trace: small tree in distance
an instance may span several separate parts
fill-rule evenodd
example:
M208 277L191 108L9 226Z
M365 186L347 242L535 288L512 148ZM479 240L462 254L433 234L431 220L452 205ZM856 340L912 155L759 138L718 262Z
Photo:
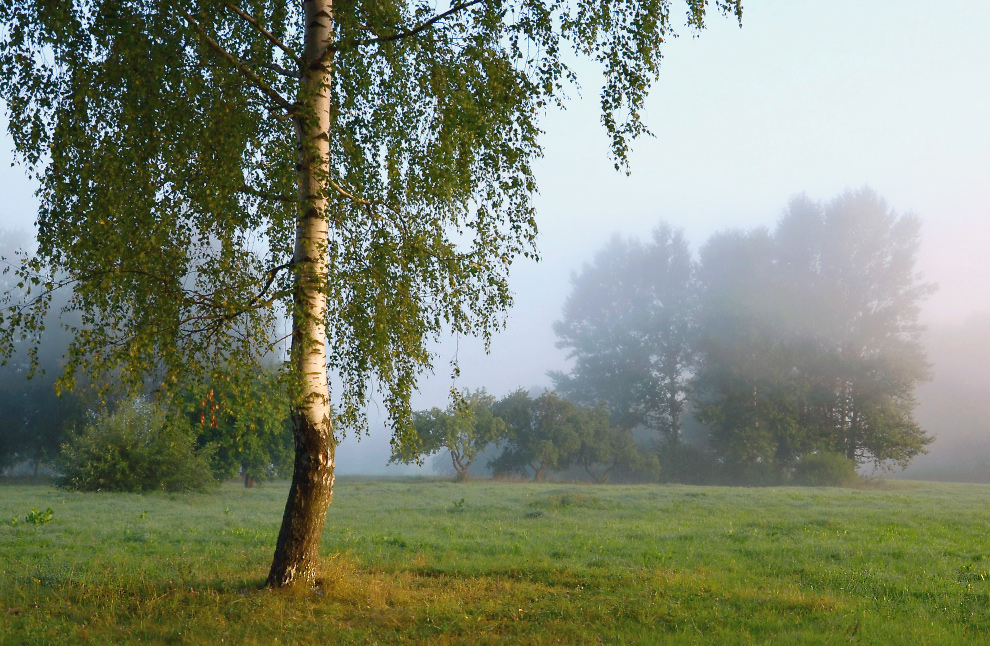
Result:
M505 434L505 422L491 413L495 398L482 389L475 391L465 390L461 393L451 390L452 401L445 411L435 407L425 411L418 411L413 414L413 425L419 443L414 447L408 444L393 444L393 453L389 462L420 463L423 458L445 450L449 452L458 480L464 480L468 478L470 468L476 457L490 445L499 441Z
M506 437L501 453L489 462L496 476L514 473L522 474L531 469L533 481L545 481L550 472L558 472L573 467L580 467L596 482L605 482L615 467L622 465L630 471L655 475L657 471L657 459L643 456L639 446L628 433L611 425L608 412L602 407L590 408L562 398L555 392L547 391L534 399L525 390L519 389L499 401L493 408L494 413L506 421Z
M545 392L535 399L530 398L526 390L520 389L498 402L494 409L496 414L506 421L507 431L506 443L501 453L488 463L496 476L514 473L522 474L531 468L533 481L540 482L545 480L549 471L561 470L571 465L580 445L580 439L570 417L573 405L551 392Z

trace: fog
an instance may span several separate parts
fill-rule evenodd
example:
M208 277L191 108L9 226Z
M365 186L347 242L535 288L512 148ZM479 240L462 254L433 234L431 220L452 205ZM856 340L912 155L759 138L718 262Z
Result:
M932 381L919 387L917 392L919 403L915 416L921 426L937 438L928 455L918 456L901 475L910 478L990 483L990 391L990 312L984 311L956 324L933 325L927 332L926 345L934 374Z
M647 123L656 136L635 142L628 175L615 171L608 157L608 142L599 121L596 69L578 67L583 89L574 92L567 110L548 113L545 122L545 156L537 166L540 263L519 260L512 269L516 303L488 354L476 339L446 339L438 345L435 375L423 377L415 407L444 406L450 386L486 389L499 396L517 387L549 387L548 371L568 367L551 329L569 290L569 277L615 232L643 237L662 219L684 230L695 251L714 232L730 227L773 226L790 196L804 192L814 200L828 200L846 189L869 185L899 212L915 212L924 221L918 270L941 287L923 308L935 380L919 390L918 420L939 439L906 475L921 477L959 462L953 456L982 451L990 461L990 412L985 404L990 356L990 268L985 250L990 239L990 45L990 4L982 0L919 1L840 0L799 3L771 0L747 3L741 30L732 19L710 19L709 28L695 39L687 29L665 47L662 74L647 103ZM32 184L20 168L9 168L11 143L8 136L0 144L0 228L31 230L35 207ZM409 468L384 468L390 450L383 415L371 404L372 434L360 442L348 437L338 449L339 473L405 473ZM456 357L462 372L452 383L449 362ZM965 331L969 346L949 347ZM960 384L973 386L964 397Z

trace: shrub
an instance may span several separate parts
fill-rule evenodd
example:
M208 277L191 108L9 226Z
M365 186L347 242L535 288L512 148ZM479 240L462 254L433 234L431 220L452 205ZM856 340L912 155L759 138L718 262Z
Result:
M814 453L805 455L796 466L792 475L792 483L803 486L841 486L850 484L857 479L856 464L844 456L834 453Z
M62 448L56 462L59 475L56 479L57 486L72 490L133 492L159 490L174 492L205 490L216 482L212 477L208 450L196 450L195 441L186 422L177 417L170 418L145 401L138 399L123 404L115 413L102 415L78 433L72 434Z
M47 524L52 521L54 513L53 509L49 506L45 511L41 511L37 508L32 508L26 518L27 522L37 525L42 525Z

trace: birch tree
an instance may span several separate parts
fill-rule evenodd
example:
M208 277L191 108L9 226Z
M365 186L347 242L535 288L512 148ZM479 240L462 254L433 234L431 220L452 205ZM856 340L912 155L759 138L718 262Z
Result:
M419 374L431 367L430 341L448 331L490 338L511 299L506 276L513 259L534 254L533 162L539 155L539 117L562 99L572 78L569 50L600 63L602 119L617 167L625 165L630 140L646 132L640 116L647 90L658 75L662 46L679 23L666 0L466 0L435 4L421 0L75 0L63 2L7 0L0 4L0 97L5 100L18 159L39 182L38 251L13 262L20 281L33 288L27 303L12 303L4 310L2 343L8 351L20 336L35 339L52 291L66 284L75 290L70 306L82 313L64 385L80 370L115 375L121 385L174 389L188 373L208 374L200 364L255 361L265 353L281 316L291 320L290 383L296 455L292 483L268 581L274 587L314 581L323 522L333 493L335 445L344 428L363 428L365 404L373 390L384 402L400 445L409 436L409 398ZM687 0L687 29L703 29L707 0ZM741 0L715 0L718 11L741 17Z

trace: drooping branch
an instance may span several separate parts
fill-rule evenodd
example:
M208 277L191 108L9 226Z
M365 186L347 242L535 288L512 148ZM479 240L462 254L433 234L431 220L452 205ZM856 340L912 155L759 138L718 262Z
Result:
M267 273L267 280L261 289L249 302L247 307L252 307L258 304L271 286L279 273L284 270L289 269L294 265L294 259L273 268Z
M180 10L186 20L194 30L204 38L208 45L212 49L236 68L256 87L273 101L285 110L292 114L295 110L295 106L275 90L248 67L248 65L222 47L216 40L211 37L205 29L191 14L184 10Z
M183 324L201 320L210 320L221 323L230 321L244 313L254 310L267 308L277 302L284 294L277 293L267 299L263 299L280 272L291 268L295 262L290 260L269 270L266 274L265 282L258 292L251 297L244 305L219 315L199 315L187 317L179 323ZM202 306L220 310L223 306L213 302L206 303L200 302ZM207 326L191 331L197 333L208 331L211 327Z
M200 327L187 330L183 334L187 336L193 336L201 334L207 334L214 335L221 331L222 324L227 323L248 312L255 310L265 309L277 303L285 294L277 293L268 299L251 302L247 305L223 314L207 314L185 317L179 321L180 327L193 322L201 321L205 323Z
M267 39L286 54L297 66L302 67L303 61L294 51L261 25L258 20L233 3L225 0L224 4L260 32Z

